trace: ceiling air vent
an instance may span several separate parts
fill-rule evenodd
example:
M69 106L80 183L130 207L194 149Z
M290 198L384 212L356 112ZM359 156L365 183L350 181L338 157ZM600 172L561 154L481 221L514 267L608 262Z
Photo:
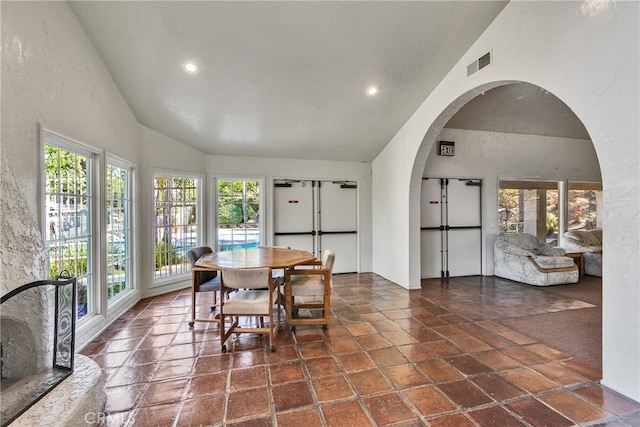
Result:
M467 70L467 75L469 76L491 64L492 60L491 56L491 52L487 52L487 53L483 55L479 58L468 65Z
M482 56L477 60L478 64L478 70L480 70L491 64L491 52L487 52L486 54Z

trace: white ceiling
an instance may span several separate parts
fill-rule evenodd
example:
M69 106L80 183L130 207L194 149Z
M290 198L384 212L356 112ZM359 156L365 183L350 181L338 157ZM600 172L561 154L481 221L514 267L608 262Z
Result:
M372 161L440 81L503 8L507 2L459 1L370 2L366 1L237 2L215 1L83 1L69 3L140 123L210 154L357 161ZM544 90L525 83L493 89L469 102L447 125L451 127L582 138L589 139L585 129L565 104ZM201 69L191 76L181 68L186 61L195 61ZM379 85L381 92L371 99L363 93L368 85Z
M137 1L79 1L70 5L140 123L211 154L360 161L371 161L382 149L501 10L507 2L459 1L378 2L324 1L313 2ZM186 60L194 60L200 67L199 74L189 75L181 68ZM381 88L379 95L372 98L365 96L365 88L373 83Z
M298 2L244 1L82 1L69 3L140 123L210 154L283 158L372 161L428 95L508 2L472 1L302 1ZM543 89L527 84L514 84L491 90L467 103L449 122L450 127L589 139L586 130L567 106ZM195 61L201 69L191 76L181 68L186 61ZM368 85L379 85L381 92L371 99L363 93Z

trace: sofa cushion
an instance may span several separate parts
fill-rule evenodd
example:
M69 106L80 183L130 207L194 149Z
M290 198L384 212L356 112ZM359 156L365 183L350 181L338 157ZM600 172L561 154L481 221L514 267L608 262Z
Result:
M596 246L601 245L600 241L592 232L585 230L570 230L565 233L564 236L574 239L584 245L591 246Z
M525 255L538 254L540 249L541 244L536 237L525 233L501 233L499 241L505 243L504 248L510 247L506 250L509 252L513 251L514 254L519 255Z
M573 259L568 257L546 256L538 256L533 258L534 262L540 267L545 269L560 268L573 267L574 263Z

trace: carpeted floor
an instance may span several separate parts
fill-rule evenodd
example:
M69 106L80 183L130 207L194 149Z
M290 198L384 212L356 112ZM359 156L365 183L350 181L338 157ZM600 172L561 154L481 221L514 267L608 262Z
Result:
M576 359L594 367L602 368L602 295L601 278L585 276L576 284L540 288L541 292L552 295L557 295L596 305L595 307L587 308L572 309L498 320L498 322L572 356Z
M601 313L601 307L591 308L579 309L529 316L522 318L502 319L500 323L517 331L565 353L591 366L602 368Z

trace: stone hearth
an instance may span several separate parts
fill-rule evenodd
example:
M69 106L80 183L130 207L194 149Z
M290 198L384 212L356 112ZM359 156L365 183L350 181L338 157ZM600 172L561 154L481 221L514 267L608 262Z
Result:
M75 366L74 373L63 381L53 390L32 406L10 425L13 427L49 427L94 425L103 420L105 415L102 411L107 398L103 391L101 371L100 367L88 357L77 354L75 358Z

